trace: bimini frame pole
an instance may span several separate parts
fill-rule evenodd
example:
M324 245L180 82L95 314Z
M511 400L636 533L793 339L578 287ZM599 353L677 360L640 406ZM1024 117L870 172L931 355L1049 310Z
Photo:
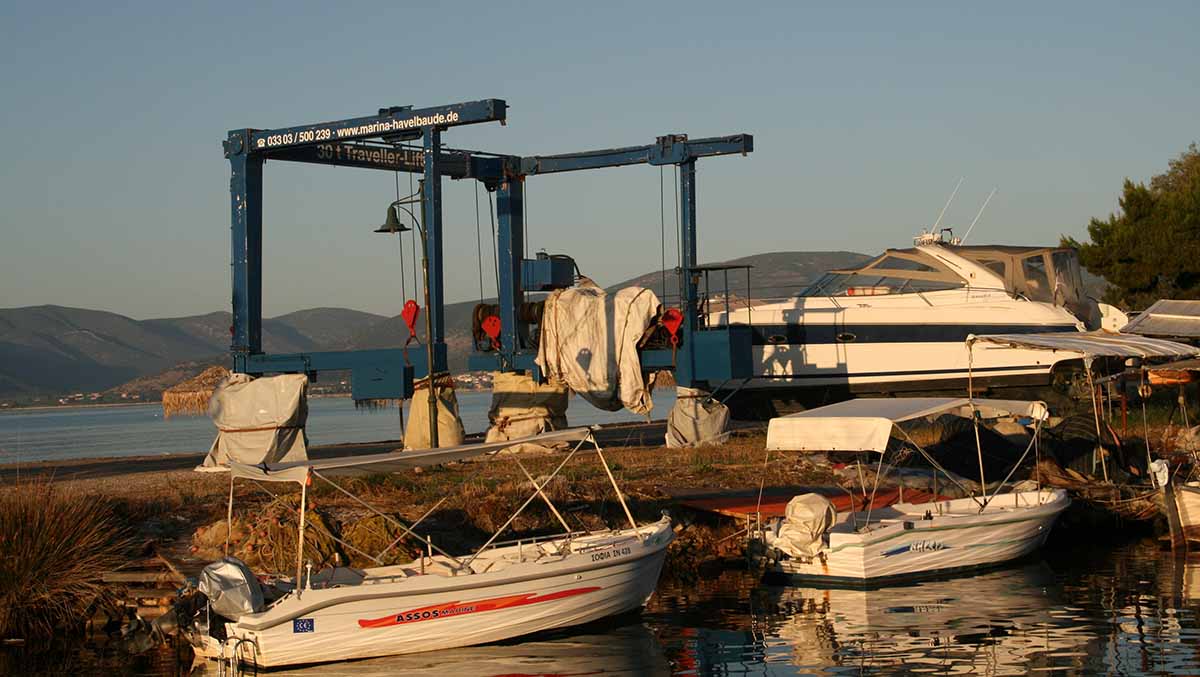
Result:
M306 507L307 489L310 482L310 476L307 471L305 480L302 484L302 489L300 506L297 553L295 589L299 598L303 587L301 581L306 524Z
M1085 359L1085 367L1087 375L1090 396L1093 407L1094 419L1097 436L1097 444L1093 454L1099 454L1103 473L1104 480L1107 484L1109 480L1107 469L1106 456L1103 447L1103 438L1100 425L1100 414L1099 405L1097 399L1097 389L1093 381L1092 368L1093 361L1090 359Z
M462 566L467 567L505 531L512 523L539 495L541 491L562 469L576 454L582 446L591 436L590 435L579 441L571 451L550 474L539 484L535 482L536 491L508 518L476 552L466 559Z
M639 540L644 540L633 518L622 493L604 457L601 449L598 443L595 439L593 433L589 432L589 436L585 439L591 441L604 468L611 482L617 497L627 517L632 528L638 536Z
M978 461L980 476L980 490L985 499L987 495L986 484L979 430L979 413L975 406L973 392L973 349L974 341L968 338L968 399L972 418L973 430L976 443Z

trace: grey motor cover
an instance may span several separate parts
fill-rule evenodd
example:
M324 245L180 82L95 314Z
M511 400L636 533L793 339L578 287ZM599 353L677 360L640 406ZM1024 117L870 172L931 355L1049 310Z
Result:
M212 611L226 618L236 620L245 614L256 613L264 609L264 598L262 590L257 579L244 562L234 557L225 557L220 561L210 564L203 569L199 577L198 590L208 598Z

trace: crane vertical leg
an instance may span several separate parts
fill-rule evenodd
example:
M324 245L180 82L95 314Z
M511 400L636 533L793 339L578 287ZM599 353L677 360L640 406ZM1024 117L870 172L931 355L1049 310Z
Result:
M695 334L699 324L699 310L696 267L697 261L696 186L696 163L695 158L679 163L680 199L680 228L681 264L680 292L683 308L683 350L679 352L675 375L678 384L685 387L693 387L695 370L694 357Z
M519 346L518 320L520 307L523 302L523 293L521 283L521 264L524 248L522 224L523 220L523 179L519 177L507 177L499 185L497 193L498 230L499 268L499 297L501 328L501 360L503 367L512 365Z
M434 127L424 129L424 163L423 202L427 247L429 306L426 310L431 321L432 335L426 338L433 346L434 364L429 365L429 375L447 370L445 344L443 243L442 230L442 190L440 166L441 145L440 132Z
M233 334L231 344L235 372L246 372L248 355L262 352L262 278L262 207L263 161L261 157L241 152L230 154L231 172L230 188L232 217L231 222Z

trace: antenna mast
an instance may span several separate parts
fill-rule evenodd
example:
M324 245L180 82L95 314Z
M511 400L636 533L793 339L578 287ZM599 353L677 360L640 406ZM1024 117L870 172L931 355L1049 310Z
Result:
M945 212L953 200L965 177L960 177L960 178L954 190L939 214L937 219L931 230L936 233Z
M991 199L996 193L998 189L994 187L985 200L971 224L964 235L961 239L961 242L965 243L966 239L986 208Z

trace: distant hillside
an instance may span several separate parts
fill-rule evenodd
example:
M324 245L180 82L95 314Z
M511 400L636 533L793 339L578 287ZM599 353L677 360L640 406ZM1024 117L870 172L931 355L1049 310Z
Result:
M0 396L9 397L105 390L139 377L159 373L183 362L208 361L228 351L231 314L225 311L187 317L137 320L109 312L58 306L38 306L0 309ZM366 327L383 320L382 316L339 308L324 308L302 311L264 321L264 348L274 352L293 352L311 350L333 350L350 347L350 338Z
M857 266L873 257L867 255L843 251L819 252L795 252L772 252L712 263L707 265L748 265L752 267L749 272L751 289L750 296L756 298L791 295L799 291L829 270ZM612 285L611 290L631 286L649 287L662 298L662 271L655 271ZM745 296L747 275L745 270L731 270L728 274L730 291L741 297ZM678 296L677 279L672 269L666 272L667 297ZM715 292L721 290L724 284L724 274L715 272L709 275Z

